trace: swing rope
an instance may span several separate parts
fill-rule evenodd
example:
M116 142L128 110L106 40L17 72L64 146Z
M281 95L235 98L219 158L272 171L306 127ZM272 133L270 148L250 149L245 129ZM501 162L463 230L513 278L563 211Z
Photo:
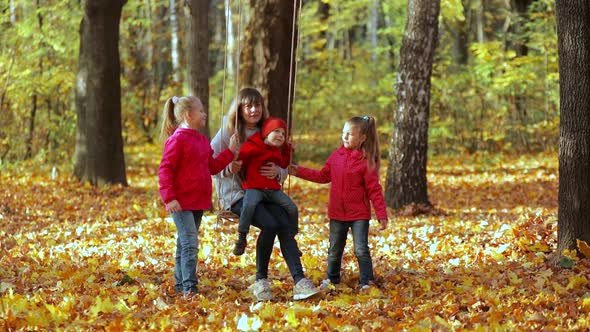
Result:
M302 0L293 0L293 11L291 43L289 74L289 84L287 110L287 131L286 135L287 141L291 146L293 141L292 134L292 116L295 102L296 92L296 82L298 66L298 56L300 41L300 32L301 28L298 24L297 33L297 47L295 50L295 33L296 21L295 16L297 12L297 22L300 23L301 19L301 12ZM287 164L291 165L294 158L294 149L290 146L292 150L289 156L291 157ZM291 178L288 174L287 183L287 194L290 194L290 180ZM293 95L293 100L291 103L291 90ZM297 2L300 5L297 7ZM293 82L293 87L290 86Z
M227 74L228 51L229 29L231 19L230 14L231 0L226 0L226 36L224 48L224 64L222 90L220 135L218 151L220 151L225 129L224 123L226 82ZM224 191L220 189L224 185L220 174L217 174L217 185L219 188L216 188L217 194L217 199L216 203L217 207L217 223L224 220L233 221L240 218L229 209L223 208L221 201L223 199L220 194ZM239 0L238 38L238 45L237 49L238 59L238 64L236 67L236 90L238 90L239 78L238 72L239 68L239 43L240 37L241 13L241 0ZM232 176L232 183L235 183L235 173ZM237 115L236 117L236 129L237 127ZM238 156L234 156L235 159Z
M294 52L295 44L295 33L296 19L300 23L302 0L293 0L293 15L289 75L289 82L287 114L287 140L291 143L291 129L293 105L295 102L295 91L296 87L298 47ZM224 52L224 65L222 90L221 113L221 128L220 133L222 139L224 136L224 124L225 100L226 79L227 75L228 49L230 14L231 0L227 0L226 15L226 36ZM242 18L242 1L238 0L238 16L236 58L235 82L236 94L237 96L239 89L240 47ZM216 188L217 194L217 222L224 221L235 221L240 218L229 209L223 209L221 202L221 188ZM218 187L223 186L220 174L216 175L218 180ZM297 45L300 45L300 30L298 27L297 40ZM236 114L234 128L238 128L238 122L239 116ZM235 185L235 173L232 176L232 186ZM288 164L291 164L293 158L292 154ZM291 91L293 91L293 100L291 103ZM289 176L288 187L290 191L290 178ZM237 158L237 154L233 159Z

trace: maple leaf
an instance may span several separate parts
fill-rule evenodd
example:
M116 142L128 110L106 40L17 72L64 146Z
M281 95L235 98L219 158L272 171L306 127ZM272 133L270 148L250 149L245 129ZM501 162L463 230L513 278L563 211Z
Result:
M577 247L580 251L586 258L590 258L590 246L585 241L578 239L576 239Z

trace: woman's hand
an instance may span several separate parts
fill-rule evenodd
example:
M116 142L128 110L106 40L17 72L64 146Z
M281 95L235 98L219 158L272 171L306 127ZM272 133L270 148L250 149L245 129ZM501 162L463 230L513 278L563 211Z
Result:
M288 173L291 175L295 176L297 175L298 167L298 166L293 164L288 166Z
M387 226L388 222L388 220L386 219L380 219L379 222L381 225L382 226L378 229L381 231L385 230Z
M236 174L236 173L240 172L242 165L242 161L240 160L235 160L230 163L230 171L232 174Z
M167 208L170 213L173 213L182 211L182 209L178 201L176 200L172 200L167 204Z
M262 166L261 166L259 170L261 175L268 178L269 179L276 179L279 173L279 167L274 163L270 162Z
M237 132L230 137L230 140L228 148L235 154L239 151L238 150L239 137Z

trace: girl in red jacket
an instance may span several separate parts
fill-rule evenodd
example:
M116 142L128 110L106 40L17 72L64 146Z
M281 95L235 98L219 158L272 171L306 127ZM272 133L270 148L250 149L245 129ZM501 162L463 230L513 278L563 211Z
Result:
M233 251L234 255L243 255L247 242L247 235L258 204L263 201L273 203L282 207L288 213L291 230L294 236L298 230L298 211L297 207L290 197L281 190L281 184L278 178L271 179L260 174L259 169L270 162L274 163L286 169L290 162L291 146L286 141L286 134L287 124L281 118L268 118L263 123L260 131L249 137L239 150L238 159L242 161L242 188L244 192L243 203L238 226L238 237Z
M388 222L385 203L379 179L379 146L374 117L365 116L352 118L345 123L342 134L343 145L331 154L322 169L318 171L300 166L290 166L289 174L311 181L319 183L331 183L328 213L330 220L330 225L327 279L321 284L324 288L330 284L338 284L340 280L341 261L346 241L348 230L352 230L355 255L359 263L360 277L359 281L361 289L369 288L374 279L373 267L368 244L369 221L371 217L371 201L381 226L379 230L385 230Z
M183 292L185 296L189 296L197 292L197 280L196 273L198 246L198 231L201 221L203 211L211 208L212 186L211 175L219 172L232 161L237 149L237 135L232 136L228 148L219 154L217 158L213 158L213 151L206 136L202 135L198 130L204 128L206 124L207 116L200 100L194 96L180 97L175 96L167 100L164 108L161 135L162 140L166 139L163 154L158 173L159 181L159 191L167 209L171 214L177 229L177 243L174 272L176 292Z

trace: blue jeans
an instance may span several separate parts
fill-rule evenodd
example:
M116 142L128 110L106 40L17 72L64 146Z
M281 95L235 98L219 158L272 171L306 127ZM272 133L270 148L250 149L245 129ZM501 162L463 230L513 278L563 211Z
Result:
M275 204L280 206L287 212L290 224L290 230L296 235L298 231L298 210L296 205L287 194L280 190L247 189L244 194L241 212L239 220L238 232L244 233L248 233L257 206L262 201Z
M293 233L289 230L289 219L284 209L277 205L263 201L255 207L252 225L260 229L256 245L256 280L268 278L268 269L274 245L275 238L278 237L282 254L295 283L304 277L303 269L300 258L301 254ZM233 213L240 215L243 202L243 198L234 203L231 208Z
M336 284L340 282L341 263L349 228L351 229L353 236L354 252L359 264L360 276L359 284L365 285L374 280L373 267L368 244L368 240L369 220L365 220L349 221L345 222L331 219L330 224L328 263L327 275L331 282Z
M202 210L196 211L182 211L171 214L177 229L177 244L175 258L175 265L174 270L176 292L191 292L196 293L198 280L196 275L198 248L198 232L203 214Z

